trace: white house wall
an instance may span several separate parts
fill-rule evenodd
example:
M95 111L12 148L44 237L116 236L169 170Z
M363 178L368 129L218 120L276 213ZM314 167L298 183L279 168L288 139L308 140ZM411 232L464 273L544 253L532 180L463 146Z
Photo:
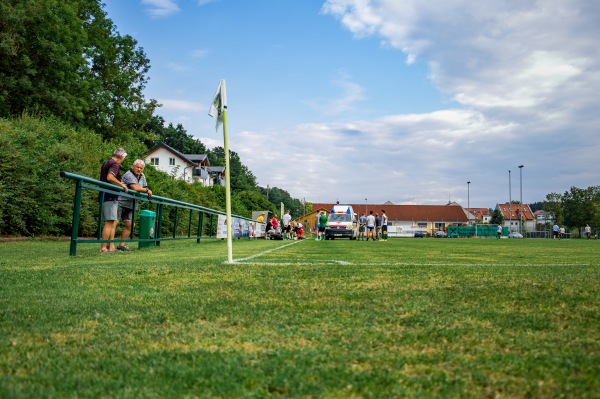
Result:
M148 165L152 165L151 158L158 158L159 164L153 166L158 170L162 171L178 179L188 182L192 182L192 174L191 172L193 165L183 162L182 159L164 148L158 148L144 160ZM170 165L170 158L175 160L174 165Z

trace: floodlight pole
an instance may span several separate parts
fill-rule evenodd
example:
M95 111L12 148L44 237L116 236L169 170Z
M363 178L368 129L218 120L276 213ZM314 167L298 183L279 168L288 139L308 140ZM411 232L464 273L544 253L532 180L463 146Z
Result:
M523 234L523 210L522 191L522 170L524 166L525 165L522 165L518 166L520 173L520 233Z
M509 238L512 231L512 203L511 184L511 172L509 169L508 173L509 171Z
M467 182L468 188L468 211L467 215L468 219L468 225L470 225L471 224L470 215L470 181Z
M365 198L365 216L367 213L367 198Z

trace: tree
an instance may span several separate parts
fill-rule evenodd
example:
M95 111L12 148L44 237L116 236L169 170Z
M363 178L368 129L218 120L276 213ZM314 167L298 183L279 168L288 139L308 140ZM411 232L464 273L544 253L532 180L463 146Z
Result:
M563 207L562 196L557 193L551 193L546 195L546 199L544 202L544 209L555 223L559 225L563 223Z
M82 56L86 40L86 35L80 17L81 1L36 0L14 2L2 1L0 7L0 117L17 116L25 112L40 114L56 115L66 120L81 121L87 104L85 98L87 82L81 79L80 71L86 70L86 61Z
M205 145L199 140L188 134L181 123L174 127L172 123L165 127L165 120L160 116L156 115L151 118L149 123L146 124L145 131L153 133L154 139L147 143L150 148L160 143L164 143L185 154L206 154L207 152Z
M0 1L0 117L18 116L24 113L40 115L52 115L76 125L88 127L102 134L104 139L120 138L133 132L139 136L158 104L154 100L146 101L142 93L147 81L146 75L149 70L149 61L132 37L119 35L111 20L107 18L99 0L29 0L23 1Z
M146 101L143 94L148 78L146 76L151 66L142 49L137 47L137 41L128 35L122 36L117 32L115 26L102 9L99 0L80 0L85 6L82 13L83 27L88 39L82 56L87 62L87 68L82 71L83 78L88 80L89 91L90 95L87 99L89 105L85 113L85 125L101 133L105 140L116 138L120 135L135 131L139 137L144 126L151 118L158 104L155 100Z
M578 228L581 237L581 229L594 218L594 203L597 203L600 198L600 186L590 187L586 189L571 187L570 191L564 193L563 196L564 222L568 228Z
M504 218L501 211L497 208L492 211L491 216L490 224L502 224L504 220Z
M248 168L244 165L243 165L239 156L236 152L230 150L230 183L232 192L237 191L248 191L246 190L256 191L256 178ZM209 158L211 165L216 165L225 166L225 156L223 147L215 147L209 154Z
M541 201L537 201L539 202L535 202L529 203L529 206L532 212L535 212L539 210L543 210L543 202Z

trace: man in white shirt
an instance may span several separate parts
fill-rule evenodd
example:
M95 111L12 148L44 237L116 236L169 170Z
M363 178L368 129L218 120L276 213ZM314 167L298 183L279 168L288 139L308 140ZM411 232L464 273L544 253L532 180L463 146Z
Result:
M590 224L586 224L585 231L584 229L585 235L589 241L590 237L591 239L591 227L588 225Z
M285 214L282 218L283 226L283 234L284 240L290 238L288 239L292 239L291 227L290 222L292 218L288 209Z
M372 211L371 210L369 216L367 216L367 242L369 239L370 235L374 242L375 240L375 218Z

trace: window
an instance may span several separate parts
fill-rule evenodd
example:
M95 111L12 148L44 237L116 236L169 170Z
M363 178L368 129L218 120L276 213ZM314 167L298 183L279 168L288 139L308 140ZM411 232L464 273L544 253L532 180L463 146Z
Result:
M174 166L175 164L175 158L169 158L169 164L170 166Z
M158 166L159 164L159 158L151 158L151 165Z

